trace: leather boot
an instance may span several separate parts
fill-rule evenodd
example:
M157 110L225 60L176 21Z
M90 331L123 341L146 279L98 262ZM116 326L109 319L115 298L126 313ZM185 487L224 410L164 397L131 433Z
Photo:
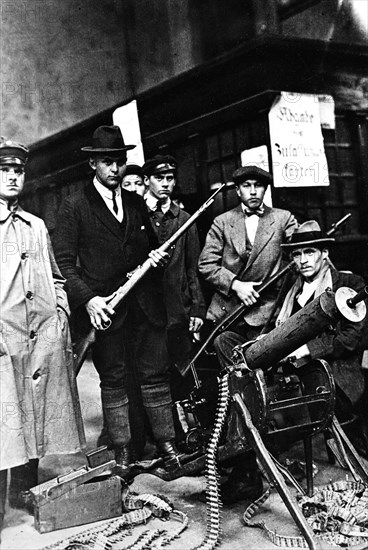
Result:
M111 388L101 387L101 395L102 403L106 425L113 449L115 450L115 456L117 461L123 461L125 466L129 457L128 448L130 440L130 428L129 421L128 398L124 388Z
M13 508L26 510L31 514L33 514L33 500L32 495L29 490L38 484L38 459L33 459L23 465L11 468L11 475L9 489L9 505Z
M143 404L147 414L155 442L164 441L171 441L175 440L175 434L172 410L172 400L169 385L165 383L152 385L143 385L141 388Z
M179 453L175 445L174 441L158 441L157 444L158 451L164 461L164 467L168 472L172 472L176 470L181 466L179 457Z
M0 533L2 528L5 512L5 507L7 491L7 470L0 470Z

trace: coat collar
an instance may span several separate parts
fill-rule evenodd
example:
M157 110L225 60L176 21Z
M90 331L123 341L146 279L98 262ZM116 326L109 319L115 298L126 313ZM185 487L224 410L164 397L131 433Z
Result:
M13 213L7 209L7 203L4 201L0 200L0 222L2 223L6 221L10 216L17 217L21 218L22 219L28 223L31 224L32 219L32 215L25 211L18 205L18 206L17 210Z

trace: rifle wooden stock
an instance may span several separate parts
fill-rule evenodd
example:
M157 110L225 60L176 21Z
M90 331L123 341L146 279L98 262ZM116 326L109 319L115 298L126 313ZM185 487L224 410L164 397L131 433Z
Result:
M194 364L207 347L219 334L226 330L244 313L246 309L253 306L247 306L242 303L232 311L216 326L196 353L190 362L181 372L184 377L191 368L196 384L198 380L198 375L196 374ZM261 294L273 284L283 277L286 273L294 267L294 261L291 261L287 266L277 273L257 289L258 293ZM344 225L352 215L349 213L332 225L330 229L326 233L326 235L331 236L343 225Z
M117 308L136 285L148 272L153 266L149 257L144 263L133 271L127 274L127 281L116 290L108 304L114 309ZM173 245L195 222L199 217L214 201L215 196L221 191L226 184L222 184L192 216L167 240L157 250L161 252L167 252ZM74 371L77 376L82 366L88 351L95 341L96 337L96 329L92 327L85 338L84 336L76 345L74 349Z

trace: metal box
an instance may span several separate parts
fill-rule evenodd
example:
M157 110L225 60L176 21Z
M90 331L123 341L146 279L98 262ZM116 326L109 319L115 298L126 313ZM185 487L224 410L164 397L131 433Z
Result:
M34 511L35 527L40 533L44 533L56 530L89 523L120 516L122 512L122 479L112 473L116 464L114 460L94 468L84 467L80 469L58 477L46 482L31 489L34 501Z

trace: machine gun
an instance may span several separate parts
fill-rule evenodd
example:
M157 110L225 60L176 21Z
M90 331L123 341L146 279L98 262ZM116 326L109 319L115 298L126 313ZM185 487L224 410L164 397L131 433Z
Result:
M233 364L219 373L217 392L208 391L201 386L195 388L188 399L175 404L184 438L181 449L184 453L181 459L181 468L172 472L167 472L161 467L160 458L145 465L138 463L132 466L131 476L148 471L166 480L197 473L206 469L209 518L219 517L219 498L216 464L253 449L267 476L278 491L287 508L303 535L310 549L315 549L312 532L301 511L294 502L279 470L279 466L270 453L281 450L295 441L302 439L304 444L307 474L307 494L311 495L313 491L312 464L312 437L332 425L336 437L343 438L355 478L368 482L368 471L341 429L334 415L335 397L334 381L328 363L323 360L316 360L298 369L285 357L343 318L359 323L366 315L366 306L361 302L357 303L355 290L342 288L335 293L327 290L279 326L261 338L234 348ZM218 541L219 525L214 521L208 527L210 541ZM297 490L305 494L297 483ZM202 547L214 548L215 544Z

